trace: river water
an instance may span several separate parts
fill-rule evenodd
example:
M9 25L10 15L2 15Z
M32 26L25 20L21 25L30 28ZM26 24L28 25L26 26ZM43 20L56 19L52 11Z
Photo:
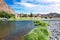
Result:
M32 29L35 27L33 21L9 21L7 22L0 22L0 40L23 40L24 36L25 35ZM60 40L60 20L43 20L49 23L50 24L48 29L50 29L48 30L52 33L50 33L51 35L50 36L50 40Z
M30 30L34 28L34 24L33 21L10 21L6 22L0 22L0 40L23 40L24 35L26 35Z

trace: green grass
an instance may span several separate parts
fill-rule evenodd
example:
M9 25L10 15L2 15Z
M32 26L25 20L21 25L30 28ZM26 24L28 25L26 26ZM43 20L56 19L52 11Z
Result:
M14 21L26 20L34 20L30 17L22 17L18 18L11 18L8 20L13 21L16 20Z
M16 19L12 17L7 20L11 21L14 21Z
M37 17L26 17L14 18L10 17L12 18L7 19L11 21L12 21L16 20L14 21L26 20L44 20ZM56 20L54 19L43 19L46 20ZM59 20L58 18L57 20Z
M19 17L21 18L16 18L16 20L34 20L30 17Z
M16 21L27 20L41 20L33 17L26 17L14 18L12 17L7 20L12 21ZM1 19L0 18L0 20L1 20Z
M48 28L48 24L42 21L36 21L34 22L36 26L37 27L33 29L26 35L24 40L49 40L49 33Z
M39 18L40 17L24 17L16 18L10 17L12 18L7 19L11 21L15 21L26 20L44 20ZM46 20L56 20L56 19L43 19ZM57 19L57 21L58 20L60 19ZM0 18L0 20L1 20L1 19Z
M23 20L41 20L39 19L38 19L35 17L36 18L32 17L21 17L19 18L12 18L8 19L11 21L11 20L15 21L14 20L18 21Z

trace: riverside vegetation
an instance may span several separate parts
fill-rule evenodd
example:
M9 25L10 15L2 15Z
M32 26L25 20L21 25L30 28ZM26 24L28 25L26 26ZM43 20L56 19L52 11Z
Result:
M0 14L0 18L5 18L10 19L11 18L15 18L15 15L13 14L7 13L9 12L1 11Z
M34 23L36 27L36 28L33 29L26 35L24 40L49 40L49 33L48 28L49 24L45 22L41 21L34 21Z

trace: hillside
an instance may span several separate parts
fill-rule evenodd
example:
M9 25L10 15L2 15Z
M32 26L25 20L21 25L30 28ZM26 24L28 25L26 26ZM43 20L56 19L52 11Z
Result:
M0 0L0 11L4 11L10 13L11 14L15 14L15 12L3 1L5 0Z

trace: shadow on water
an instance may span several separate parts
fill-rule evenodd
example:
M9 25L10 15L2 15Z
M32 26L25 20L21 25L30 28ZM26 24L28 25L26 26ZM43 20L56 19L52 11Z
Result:
M26 35L33 27L34 29L34 25L33 21L10 21L6 22L0 22L0 40L23 40L24 35Z

